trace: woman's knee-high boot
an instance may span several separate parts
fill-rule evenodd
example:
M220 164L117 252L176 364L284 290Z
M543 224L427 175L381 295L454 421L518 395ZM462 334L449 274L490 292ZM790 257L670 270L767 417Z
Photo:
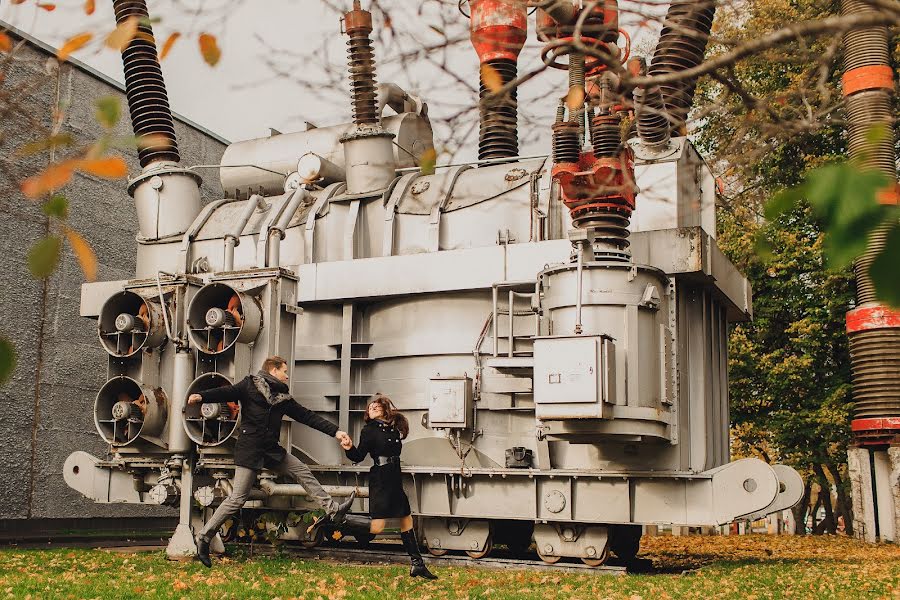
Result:
M426 579L437 579L437 577L428 570L420 553L416 537L413 529L400 533L404 548L411 558L411 564L410 577L422 577Z
M372 520L369 516L351 514L347 514L339 526L340 533L347 535L351 535L359 540L360 536L367 536L370 532L370 528Z

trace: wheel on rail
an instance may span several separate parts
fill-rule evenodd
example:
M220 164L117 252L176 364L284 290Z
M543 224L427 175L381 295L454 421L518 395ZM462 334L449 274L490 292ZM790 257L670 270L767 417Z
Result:
M428 553L433 556L438 557L443 556L447 554L449 550L442 548L435 548L428 546L427 549Z
M540 559L544 562L548 564L555 564L563 558L560 556L546 555L542 553L538 550L538 555Z
M582 557L581 560L585 565L592 567L598 567L604 564L608 560L610 553L608 544L601 556L596 558L592 558Z
M474 559L481 559L487 557L493 549L493 534L488 534L485 544L484 548L479 551L470 550L466 550L466 554L470 557Z

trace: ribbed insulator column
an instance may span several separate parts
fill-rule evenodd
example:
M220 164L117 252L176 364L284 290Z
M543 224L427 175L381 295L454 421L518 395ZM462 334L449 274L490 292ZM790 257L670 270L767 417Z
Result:
M855 400L854 419L869 419L900 415L900 337L900 328L886 328L857 332L850 336L850 350L853 357L852 364L852 371L854 383L853 395Z
M618 156L621 152L623 143L621 128L621 120L618 115L598 115L592 118L590 131L591 135L591 140L594 156L598 158L610 158Z
M670 4L648 74L654 76L684 71L700 64L704 57L717 3L713 0L675 0ZM666 110L669 116L671 130L677 134L685 125L692 104L697 81L696 77L685 79L659 85Z
M499 58L485 62L482 68L482 74L480 86L480 101L479 160L518 157L517 100L517 89L514 87L509 91L494 98L491 88L484 81L485 71L489 69L493 71L488 77L499 77L499 82L504 86L517 78L517 61Z
M666 115L666 111L660 89L655 86L648 89L639 88L634 90L634 99L637 131L640 138L645 144L656 146L664 145L670 139L670 122Z
M145 142L138 150L139 160L142 167L161 161L180 161L173 120L146 4L145 0L113 0L116 23L121 24L131 18L138 18L137 33L122 52L127 99L135 136L143 138Z
M853 428L857 439L887 443L900 433L893 418L900 417L900 312L879 304L869 269L876 258L885 247L891 224L886 222L871 235L866 250L854 266L857 290L857 308L847 314L853 380L854 416ZM893 109L893 72L889 65L888 31L885 26L853 29L844 35L845 70L843 80L847 116L848 154L865 168L880 172L894 185L897 180L895 142L895 115ZM847 16L879 10L862 0L841 0L841 13ZM887 135L871 136L870 131L882 128Z
M374 125L378 124L377 103L376 76L374 54L374 49L369 36L369 32L362 29L357 29L349 32L348 47L348 58L351 88L351 99L354 124L359 125Z

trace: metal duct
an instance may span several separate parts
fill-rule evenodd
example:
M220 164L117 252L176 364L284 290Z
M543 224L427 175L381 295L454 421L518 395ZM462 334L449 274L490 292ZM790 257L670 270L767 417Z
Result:
M700 64L703 60L716 8L716 0L676 0L671 3L649 69L649 76L657 76L687 70ZM684 127L692 104L697 81L695 77L659 85L665 110L668 114L669 129L677 135ZM658 125L651 131L656 132Z
M147 143L138 149L139 160L142 167L161 161L179 162L180 158L177 146L173 120L168 100L146 2L142 0L113 0L116 22L120 25L135 16L138 20L137 32L122 53L127 98L135 136L144 137Z
M900 434L900 312L879 304L868 270L877 256L884 248L891 223L885 223L872 234L865 252L856 262L857 308L847 313L847 330L849 336L853 379L854 415L852 427L857 444L885 444ZM874 170L887 176L892 185L879 199L885 203L897 204L894 119L892 108L893 71L889 65L888 32L885 26L853 29L844 35L845 69L842 80L848 123L848 154L865 168ZM841 0L841 15L853 15L878 10L862 0ZM871 137L869 131L880 126L887 130L889 135Z

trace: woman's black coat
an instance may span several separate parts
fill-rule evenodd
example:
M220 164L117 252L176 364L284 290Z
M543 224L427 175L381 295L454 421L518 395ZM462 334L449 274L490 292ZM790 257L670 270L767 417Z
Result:
M382 466L375 464L371 467L368 481L369 495L369 512L372 519L394 518L407 516L411 514L409 502L402 486L402 478L399 459ZM378 456L399 458L402 450L401 434L392 424L377 420L370 420L362 429L358 446L345 451L347 457L355 463L361 462L369 453L376 461Z
M240 402L241 409L240 435L237 440L234 455L235 465L258 470L265 468L274 469L284 460L287 451L279 445L281 422L284 415L333 437L339 429L336 425L303 406L291 398L271 405L255 386L252 376L248 376L234 385L229 385L200 392L203 402ZM288 389L286 385L280 384L284 389L272 389L273 396L279 392L287 393Z

